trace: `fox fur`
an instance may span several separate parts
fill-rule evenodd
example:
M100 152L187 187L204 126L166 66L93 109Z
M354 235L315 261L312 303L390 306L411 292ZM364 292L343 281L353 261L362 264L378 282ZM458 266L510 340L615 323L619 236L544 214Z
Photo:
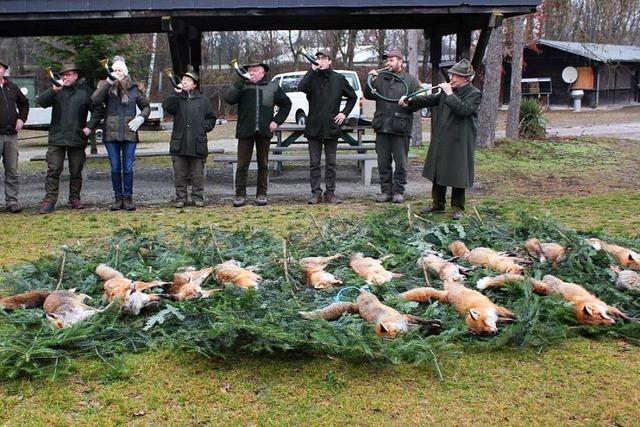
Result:
M531 238L524 242L525 249L530 256L542 263L546 262L547 260L551 262L554 268L566 258L566 248L556 243L541 243L539 239L535 238Z
M505 308L497 305L488 298L477 291L470 289L455 281L448 280L444 282L444 290L439 290L429 287L416 288L405 292L399 295L402 299L414 301L425 302L434 299L442 303L447 303L453 305L457 312L464 317L468 328L473 333L479 335L495 334L498 330L497 323L504 322L511 322L515 320L515 316L512 312Z
M63 328L71 326L93 315L106 310L109 306L102 309L98 309L88 306L82 302L87 298L91 298L84 294L77 294L71 291L54 291L44 300L43 308L48 320L52 322L57 328Z
M184 271L180 272L174 273L172 282L164 286L164 290L174 299L180 301L198 297L207 298L219 290L204 290L201 286L213 272L214 268L210 267L198 270L192 267L187 267Z
M524 272L524 267L518 264L520 259L509 256L504 253L499 253L489 248L481 247L469 250L463 242L459 241L454 241L449 245L449 249L455 257L467 260L470 264L485 267L498 272L521 274Z
M441 281L452 281L460 283L464 282L464 277L462 273L462 267L454 263L447 261L436 255L431 253L426 252L417 260L417 267L428 271L438 276Z
M612 272L616 275L616 279L615 286L618 290L624 291L629 290L640 290L640 275L638 272L631 270L622 270L617 266L611 266L610 268Z
M21 308L38 308L42 307L48 320L57 328L63 328L71 326L89 317L106 309L97 309L89 306L83 303L84 299L89 297L84 294L77 294L73 291L68 290L58 291L36 290L0 299L0 308L11 310Z
M342 253L325 257L312 257L302 258L299 262L305 272L306 281L308 286L317 289L325 289L333 287L335 285L344 283L342 281L324 270L331 260L343 257Z
M235 285L244 288L258 288L259 284L263 278L254 272L255 268L253 267L242 268L236 260L229 260L217 265L214 269L216 273L216 280L221 283L227 282L231 282Z
M362 277L367 284L380 285L395 278L402 277L402 274L390 272L383 267L382 264L390 255L384 257L380 259L375 259L370 257L366 257L361 253L356 253L350 257L349 266L361 277Z
M302 317L308 319L316 319L335 320L341 317L346 312L353 313L357 313L366 321L373 323L375 332L378 336L386 338L395 338L397 334L408 330L410 326L419 325L431 334L439 333L441 328L441 321L433 319L425 319L415 316L407 314L402 314L392 308L381 303L377 297L372 293L362 290L356 300L356 303L342 302L335 303L318 310L307 312L298 312Z
M599 239L591 238L587 239L587 243L595 249L598 250L603 250L607 252L615 258L619 265L632 270L640 271L640 254L637 253L630 249L616 245L607 243Z
M156 281L151 282L133 281L124 277L122 273L104 264L101 264L96 267L96 274L105 281L103 286L105 291L104 292L103 298L108 304L119 298L121 309L128 315L138 315L145 309L154 306L163 296L159 294L148 294L143 292L154 287L161 287L167 284L166 282Z
M616 317L629 322L636 322L637 320L629 317L616 308L608 305L589 292L583 286L573 283L565 282L551 275L545 275L542 281L534 279L529 279L534 292L540 295L547 295L556 294L562 296L563 299L573 305L574 316L580 324L589 325L614 325ZM478 288L485 289L500 287L518 280L525 280L524 276L512 275L505 277L508 275L501 275L504 277L498 276L491 281L487 281L482 284L478 283Z
M52 293L52 291L46 290L34 290L8 297L0 298L0 309L9 310L13 310L23 308L33 308L42 307L46 298Z

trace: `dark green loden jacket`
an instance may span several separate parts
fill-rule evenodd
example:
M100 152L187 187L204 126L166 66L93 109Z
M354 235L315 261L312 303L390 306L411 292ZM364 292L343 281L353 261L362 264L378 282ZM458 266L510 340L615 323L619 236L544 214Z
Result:
M49 144L54 145L76 147L84 147L87 143L87 138L82 130L85 126L94 131L99 122L104 117L104 106L91 102L91 89L84 84L78 82L72 86L66 86L57 92L50 88L37 97L38 104L44 108L52 107L51 121L48 140ZM91 111L91 118L87 123L87 116Z
M453 94L448 96L441 92L435 95L423 96L418 96L409 101L409 108L415 111L425 107L432 107L436 122L432 123L433 129L433 139L430 144L422 175L426 178L439 185L460 188L472 188L474 180L474 154L477 131L477 117L482 95L476 87L470 83L459 88L453 90Z
M336 139L341 135L340 127L334 121L335 116L341 111L346 117L350 114L357 100L356 93L344 76L332 70L312 70L307 72L298 84L298 89L306 94L309 105L309 115L305 130L305 137L320 139L324 138L331 139ZM343 96L347 99L343 110L339 111Z
M269 130L269 124L273 121L280 125L285 121L290 111L292 103L280 86L275 82L266 81L266 77L256 84L248 83L239 80L228 88L225 94L225 101L231 105L238 104L238 118L236 132L236 138L249 138L255 136L269 138L273 135ZM274 106L278 106L278 112L274 117Z
M376 108L372 122L372 126L377 133L387 133L402 136L410 136L412 131L413 116L412 112L401 106L396 102L389 102L381 99L375 96L368 84L365 84L364 91L364 98L376 101ZM386 97L399 99L402 96L407 95L406 88L404 84L386 73L379 75L377 79L373 82L373 88ZM410 93L417 91L420 87L419 81L404 70L397 75L407 84Z
M207 133L214 129L216 121L216 116L209 98L203 95L197 90L189 93L185 91L178 93L173 93L163 100L162 104L164 111L174 116L174 122L170 144L170 153L176 155L205 158L208 156Z

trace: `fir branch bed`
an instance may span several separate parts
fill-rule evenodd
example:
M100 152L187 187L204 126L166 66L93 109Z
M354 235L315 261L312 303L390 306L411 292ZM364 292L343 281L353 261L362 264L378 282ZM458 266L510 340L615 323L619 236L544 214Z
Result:
M318 223L316 229L281 237L263 230L245 229L232 233L210 228L180 228L167 235L141 229L121 230L100 247L64 247L59 255L16 266L0 274L0 292L5 296L33 289L75 288L94 297L93 305L100 305L102 284L93 272L98 263L106 263L138 280L169 279L179 266L207 267L231 258L258 267L264 280L259 290L244 290L229 286L211 298L178 302L164 301L159 308L141 317L127 317L114 308L66 329L54 329L38 309L0 312L0 377L11 378L23 376L54 378L69 371L78 357L94 357L115 366L119 355L150 349L165 349L197 353L207 357L231 357L239 353L290 353L312 355L323 354L355 361L426 364L441 376L439 361L460 351L534 348L541 350L577 335L593 338L618 337L640 345L640 325L618 323L611 327L583 327L574 320L570 306L559 298L535 296L525 284L487 292L491 299L515 312L518 321L501 329L496 336L481 338L470 335L461 319L451 307L436 303L422 304L397 300L398 293L424 285L424 274L415 267L415 261L425 248L444 252L451 241L461 239L471 245L523 253L522 243L531 236L571 247L566 261L557 268L535 262L526 273L538 279L548 273L579 284L633 317L640 316L640 292L615 290L610 269L611 257L586 245L584 235L560 226L548 218L539 219L521 214L515 224L490 217L471 219L467 225L429 222L397 208L384 213L351 220L336 219ZM302 320L299 310L312 310L331 303L341 287L320 291L307 288L300 266L283 263L283 248L290 259L335 253L351 254L359 251L372 256L395 255L385 262L386 267L405 275L373 290L382 301L404 313L443 320L443 332L437 336L422 336L418 330L405 333L392 340L382 340L356 315L346 315L336 322ZM363 286L362 282L348 266L348 257L334 261L329 269L348 286ZM473 271L467 280L469 287L488 272L482 269ZM619 240L615 242L633 248L640 247L639 239ZM432 287L443 286L437 279L430 279ZM355 299L355 294L346 292L342 299ZM215 287L211 277L205 287Z

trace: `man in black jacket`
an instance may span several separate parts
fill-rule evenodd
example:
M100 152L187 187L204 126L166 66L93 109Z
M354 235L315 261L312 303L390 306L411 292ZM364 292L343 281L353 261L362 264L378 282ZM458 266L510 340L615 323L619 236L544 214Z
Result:
M3 160L5 180L4 179L5 192L6 210L12 213L20 213L22 209L17 200L19 188L18 179L18 147L17 134L22 128L27 119L29 108L28 100L18 87L4 76L10 66L7 61L0 59L0 156Z
M82 171L86 158L85 150L88 135L93 132L104 115L104 107L100 104L94 104L91 100L92 90L78 80L78 68L72 63L63 63L59 73L61 77L60 86L54 85L49 89L38 96L37 103L44 108L52 107L52 118L50 126L46 159L48 167L45 186L46 194L41 204L39 212L44 215L50 213L54 210L58 197L60 175L63 169L65 156L67 157L70 176L69 191L69 205L75 209L84 209L80 196L82 185ZM91 112L91 119L87 122L88 112Z
M246 183L248 170L253 152L253 147L255 143L258 169L256 204L260 206L267 205L268 167L268 158L270 142L274 131L288 116L292 103L280 86L275 82L267 81L266 74L269 70L269 66L261 61L254 60L243 66L249 76L249 80L239 80L227 89L224 99L231 105L238 104L238 117L236 131L236 136L238 140L238 167L236 173L236 197L233 203L234 207L244 206L246 202ZM278 112L274 117L274 105L279 107Z
M376 92L372 91L368 84L364 87L364 95L366 99L376 100L376 109L372 123L374 129L376 133L376 149L378 160L378 169L380 178L381 192L376 198L376 202L382 203L387 202L402 203L404 199L404 192L407 181L408 156L413 118L412 112L394 102L382 99L376 93L388 98L397 100L402 96L416 91L420 87L417 79L405 70L402 53L398 50L392 50L382 55L389 72L394 74L385 73L378 76L376 69L370 72L373 78L373 88ZM391 166L395 163L395 171Z
M323 144L325 149L325 201L329 203L338 203L335 194L336 170L336 154L340 127L355 105L357 96L345 77L331 69L332 60L329 53L325 51L320 51L315 54L319 65L312 65L312 69L306 73L298 85L298 89L306 94L309 104L309 110L308 121L305 128L305 134L307 138L310 158L310 180L312 196L307 203L312 204L320 203L322 199L321 178L321 157ZM346 100L345 107L339 112L341 101L344 96Z

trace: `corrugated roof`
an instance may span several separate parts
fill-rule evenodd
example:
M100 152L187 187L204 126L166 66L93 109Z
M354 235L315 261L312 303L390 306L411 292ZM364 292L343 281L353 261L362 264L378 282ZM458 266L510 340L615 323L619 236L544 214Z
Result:
M541 45L547 46L588 58L596 61L609 63L614 62L640 62L640 46L587 43L558 41L540 39L537 43Z

